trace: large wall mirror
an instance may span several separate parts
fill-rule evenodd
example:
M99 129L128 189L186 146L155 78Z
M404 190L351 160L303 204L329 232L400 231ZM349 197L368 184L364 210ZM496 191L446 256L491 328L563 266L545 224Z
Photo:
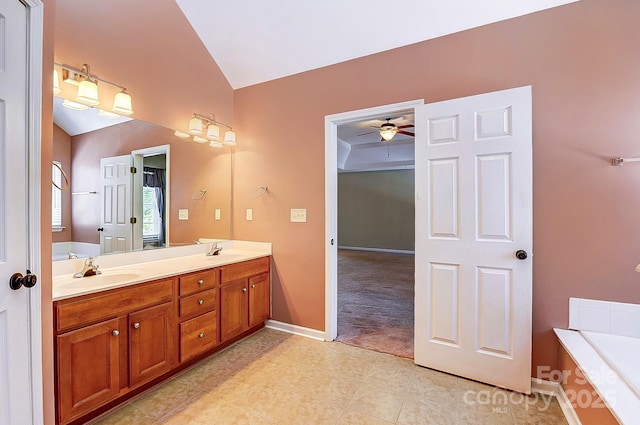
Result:
M54 216L58 221L53 224L53 260L68 259L70 253L80 257L132 250L149 249L192 244L201 239L231 239L231 204L232 150L228 147L218 149L174 136L173 130L148 122L135 119L135 96L132 118L109 119L98 115L98 107L78 111L63 107L61 98L54 97L54 118L53 175L62 190L52 188ZM136 167L136 173L128 176L129 192L118 182L112 187L104 180L128 169L130 163ZM66 0L59 0L56 4L57 23L74 18L61 16L66 13L78 13L75 8L63 7ZM82 34L83 42L92 35ZM108 229L115 222L118 229Z

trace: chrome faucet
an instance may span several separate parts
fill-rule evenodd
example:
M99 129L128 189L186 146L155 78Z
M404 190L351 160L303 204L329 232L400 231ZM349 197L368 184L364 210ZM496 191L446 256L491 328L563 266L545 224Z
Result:
M210 247L208 252L205 254L208 256L219 255L222 250L223 249L221 243L219 246L219 242L214 242L216 243L212 243Z
M76 259L78 258L77 254L76 254L72 252L68 252L68 259Z
M85 260L83 268L80 272L74 274L74 278L80 278L88 276L98 275L102 272L98 270L99 266L93 263L96 257L90 257Z

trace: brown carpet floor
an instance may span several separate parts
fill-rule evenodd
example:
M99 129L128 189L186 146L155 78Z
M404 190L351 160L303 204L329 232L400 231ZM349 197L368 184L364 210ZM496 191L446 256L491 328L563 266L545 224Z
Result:
M414 327L414 255L347 250L338 250L338 336L336 340L351 345L404 357L413 358Z

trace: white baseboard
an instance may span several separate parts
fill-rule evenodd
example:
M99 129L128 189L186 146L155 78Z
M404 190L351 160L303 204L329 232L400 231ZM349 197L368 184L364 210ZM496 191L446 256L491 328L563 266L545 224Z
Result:
M415 251L409 250L401 250L393 249L377 248L361 247L345 246L338 246L338 249L351 250L361 251L382 252L388 253L409 254L415 254Z
M562 387L559 383L536 378L532 378L532 392L555 396L569 425L581 425L581 422L576 413L572 405Z
M268 320L265 324L266 328L272 329L292 334L309 338L316 340L325 341L325 332L313 329L300 326L277 321L273 320Z

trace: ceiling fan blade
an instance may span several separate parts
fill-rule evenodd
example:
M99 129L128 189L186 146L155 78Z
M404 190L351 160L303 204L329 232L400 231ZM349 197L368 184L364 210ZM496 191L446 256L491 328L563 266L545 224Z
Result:
M401 125L396 127L399 129L408 128L412 128L416 126L413 125Z
M372 132L361 133L363 134L359 134L356 136L360 136L376 133L378 133L378 131L370 131Z
M397 133L407 135L413 137L415 137L415 133L402 130L398 130Z

